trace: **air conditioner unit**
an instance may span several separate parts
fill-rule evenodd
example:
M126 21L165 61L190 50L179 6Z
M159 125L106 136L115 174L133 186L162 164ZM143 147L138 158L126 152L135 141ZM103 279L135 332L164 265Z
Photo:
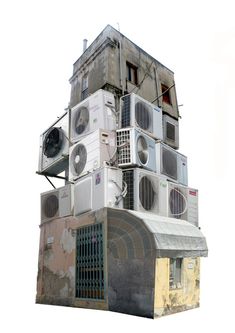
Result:
M85 174L103 166L104 164L109 163L115 158L116 148L116 131L108 131L99 129L94 132L88 135L70 148L69 161L69 180L73 181Z
M68 136L68 113L66 112L51 126L40 136L39 166L39 172L44 173L55 175L60 173L65 170L68 164L69 145Z
M107 207L122 208L122 201L125 190L125 187L123 191L122 170L112 167L107 167L105 166L81 178L75 183L74 188L74 214L75 216L79 215L88 211L95 210L99 209L103 207Z
M155 148L155 140L141 131L136 129L132 127L133 128L129 128L121 129L117 130L117 147L118 153L117 162L119 167L129 167L133 165L139 166L156 172Z
M71 109L70 114L70 139L72 143L76 142L86 135L95 131L96 129L101 128L107 130L115 130L117 126L116 123L117 122L115 108L115 101L114 96L111 92L101 89L96 92L81 102Z
M132 127L138 127L142 130L146 132L151 136L157 139L163 140L162 117L162 109L139 96L133 93L123 96L121 99L121 128Z
M41 223L42 223L55 219L71 215L73 215L73 186L72 184L68 184L63 187L42 193L41 196Z
M186 185L188 184L187 160L187 159L188 158L167 145L160 142L157 142L155 147L156 149L156 169L158 174L161 174L165 176L170 180Z
M198 227L198 191L194 189L178 184L173 183L168 181L166 177L157 175L158 174L138 168L129 169L123 170L123 180L127 185L127 193L123 200L123 209L134 210L153 213L159 215L176 218L188 221Z
M163 116L163 142L175 149L178 149L179 147L179 127L178 120L175 119L165 114Z

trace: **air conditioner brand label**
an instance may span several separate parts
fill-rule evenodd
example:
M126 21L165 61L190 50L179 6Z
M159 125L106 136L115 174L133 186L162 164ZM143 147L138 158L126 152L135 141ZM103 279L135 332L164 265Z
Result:
M68 197L69 196L67 192L65 191L63 191L61 197L63 199Z
M197 196L197 192L195 191L190 190L189 193L189 195L196 196Z
M160 109L158 108L154 108L155 111L160 112Z
M99 172L97 175L96 173L95 181L95 185L97 185L101 183L101 176Z

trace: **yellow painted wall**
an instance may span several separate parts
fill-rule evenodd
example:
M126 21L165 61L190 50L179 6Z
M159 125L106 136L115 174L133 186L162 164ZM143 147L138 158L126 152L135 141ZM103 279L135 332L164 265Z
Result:
M199 306L200 280L200 258L183 258L182 271L181 288L174 289L170 289L169 284L169 280L170 258L160 258L156 259L155 268L155 288L154 311L156 316L160 316L166 314L184 310L192 308Z

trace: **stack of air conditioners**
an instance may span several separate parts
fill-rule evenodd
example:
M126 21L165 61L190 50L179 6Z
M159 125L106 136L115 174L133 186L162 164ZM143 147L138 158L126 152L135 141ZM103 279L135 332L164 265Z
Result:
M86 212L104 207L109 207L146 212L185 220L198 227L198 190L188 187L187 166L187 157L178 152L179 144L179 132L178 121L167 115L162 113L162 109L133 93L120 97L120 112L116 112L114 94L104 90L99 90L64 114L48 129L41 135L39 165L39 173L49 176L56 176L65 170L67 176L65 186L42 194L41 199L41 221L45 222L52 219L72 215L78 216Z
M121 97L121 110L120 129L117 130L117 156L118 166L123 169L123 180L126 184L127 189L127 193L123 200L123 208L126 209L152 213L184 220L198 226L198 190L188 187L187 162L187 157L178 152L179 144L179 132L178 121L168 115L162 113L162 109L138 96L134 93Z
M115 107L115 101L113 93L103 90L99 90L68 111L41 135L40 142L39 173L44 175L57 177L61 172L65 171L66 176L66 183L64 187L47 192L41 194L41 223L54 219L71 215L78 216L83 213L105 207L109 207L122 208L124 195L126 190L123 186L123 179L122 169L115 167L116 163L117 146L116 142L117 114Z

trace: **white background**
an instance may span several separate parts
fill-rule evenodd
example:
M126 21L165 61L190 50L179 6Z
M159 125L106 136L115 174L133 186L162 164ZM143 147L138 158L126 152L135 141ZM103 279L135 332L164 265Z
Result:
M153 332L190 332L215 331L234 332L234 238L234 172L234 149L233 145L234 127L235 27L233 1L200 0L136 1L43 1L15 1L7 0L0 3L0 48L1 164L1 215L0 252L1 256L0 277L1 332L76 332L80 330L110 332L144 331ZM207 237L210 257L202 259L201 280L201 308L165 317L154 321L141 318L108 312L41 305L35 305L40 209L39 193L51 189L45 178L35 175L37 169L39 136L63 111L68 104L70 96L69 78L72 74L72 65L81 54L83 38L88 38L88 46L108 23L117 28L118 21L122 33L165 65L174 71L179 104L184 104L180 109L182 118L180 122L180 151L189 157L189 184L200 189L200 222L203 232Z

